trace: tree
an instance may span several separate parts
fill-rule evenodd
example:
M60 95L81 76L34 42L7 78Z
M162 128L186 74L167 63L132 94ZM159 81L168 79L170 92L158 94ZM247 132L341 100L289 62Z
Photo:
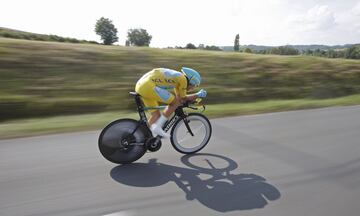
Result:
M286 46L282 46L278 47L280 52L280 55L298 55L299 53L299 51L295 48L291 46L287 45Z
M345 52L345 58L352 59L360 59L360 45L353 45L352 47L348 48Z
M196 46L194 44L190 43L188 43L185 48L188 49L196 49Z
M149 46L152 38L152 36L148 34L148 33L145 29L141 29L142 28L138 29L129 29L127 35L128 40L132 46Z
M234 51L239 51L240 49L240 45L239 40L240 38L238 33L235 38L234 45Z
M310 49L308 49L305 51L305 55L313 55L314 51Z
M125 46L130 46L130 42L131 41L127 40L126 39Z
M207 46L203 49L207 50L220 51L222 51L222 49L216 46L212 45L211 46Z
M246 53L252 53L252 48L251 50L248 46L244 51Z
M285 55L299 55L299 50L298 50L295 48L291 46L287 46L289 45L286 46L282 46L270 48L267 52L268 54ZM310 52L310 50L307 51Z
M327 56L329 58L336 58L337 56L336 57L337 54L335 50L331 49L329 51L328 49Z
M117 32L117 30L110 19L102 17L98 20L97 21L95 27L95 33L101 36L101 39L105 45L110 45L118 41Z

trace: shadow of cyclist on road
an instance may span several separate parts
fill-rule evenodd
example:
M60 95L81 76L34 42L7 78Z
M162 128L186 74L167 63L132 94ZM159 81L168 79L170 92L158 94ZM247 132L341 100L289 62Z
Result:
M160 163L155 159L150 159L148 163L137 163L126 165L122 165L112 168L110 175L116 181L130 186L141 187L154 187L173 182L186 193L186 200L197 200L207 207L220 212L226 212L240 210L247 210L265 207L269 202L280 198L280 192L272 185L266 182L266 178L253 174L232 174L231 171L235 171L238 166L235 161L223 156L211 154L184 155L181 160L187 167L179 167Z

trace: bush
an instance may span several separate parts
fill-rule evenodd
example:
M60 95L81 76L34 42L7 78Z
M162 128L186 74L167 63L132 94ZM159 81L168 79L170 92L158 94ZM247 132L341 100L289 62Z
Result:
M283 55L299 55L299 51L295 48L291 46L278 46L280 47L275 47L268 50L267 52L268 54Z
M350 59L360 59L360 45L355 45L349 48L345 51L345 58Z
M196 49L196 46L194 44L190 43L188 43L185 48L188 49Z
M216 46L212 45L213 46L207 46L203 49L207 50L218 51L222 51L222 49Z
M252 53L252 50L251 49L247 47L244 51L246 53Z

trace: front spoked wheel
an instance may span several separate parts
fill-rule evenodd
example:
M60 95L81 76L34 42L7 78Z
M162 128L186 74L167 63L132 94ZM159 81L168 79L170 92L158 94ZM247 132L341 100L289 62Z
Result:
M209 120L203 115L199 113L190 113L187 117L183 119L181 118L177 120L173 127L171 131L171 136L170 140L174 148L178 151L184 154L192 154L197 152L204 148L210 140L212 132L212 128Z

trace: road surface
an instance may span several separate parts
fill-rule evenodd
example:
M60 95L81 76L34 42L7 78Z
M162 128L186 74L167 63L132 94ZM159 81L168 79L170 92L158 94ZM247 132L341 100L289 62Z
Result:
M228 215L301 216L305 215L322 216L358 216L360 211L360 106L352 106L276 113L217 119L213 120L213 136L208 146L198 155L188 157L176 152L168 142L163 143L163 147L159 152L147 154L134 164L123 166L110 163L100 156L97 146L98 131L62 134L0 141L0 215L7 216L34 215L38 216L61 215L108 215L112 216L163 215L179 216L188 215Z

